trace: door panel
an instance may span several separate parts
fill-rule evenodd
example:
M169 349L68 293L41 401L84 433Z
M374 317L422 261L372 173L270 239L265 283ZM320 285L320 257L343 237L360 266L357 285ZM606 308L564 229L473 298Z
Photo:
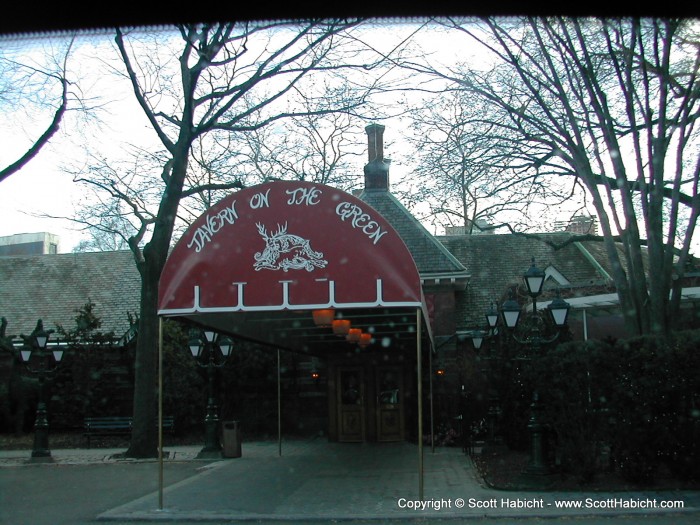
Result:
M337 405L338 409L338 440L342 442L363 442L365 438L364 380L363 369L356 367L341 367L338 371L337 393L338 399Z
M402 368L397 366L377 367L376 381L377 403L377 438L379 442L400 441L404 440L403 387Z

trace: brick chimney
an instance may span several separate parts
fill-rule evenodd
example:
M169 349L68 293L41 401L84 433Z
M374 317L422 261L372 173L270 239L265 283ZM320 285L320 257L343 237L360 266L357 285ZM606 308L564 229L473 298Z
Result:
M377 124L370 124L365 128L368 138L368 163L364 166L365 182L365 190L389 190L389 168L390 160L384 159L383 148L383 134L385 126Z

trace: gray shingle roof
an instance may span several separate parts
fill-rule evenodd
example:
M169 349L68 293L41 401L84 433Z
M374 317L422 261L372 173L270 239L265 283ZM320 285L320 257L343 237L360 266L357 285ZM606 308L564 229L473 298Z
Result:
M413 257L420 275L424 277L428 274L442 274L449 275L456 274L465 275L467 271L463 264L458 260L431 234L420 223L388 190L364 190L358 197L377 211L391 224L401 237L411 253Z
M591 242L581 243L580 247L574 243L558 250L539 240L519 235L458 235L438 237L439 241L454 254L471 273L469 288L458 295L455 315L459 326L477 327L484 324L484 315L493 300L500 304L510 286L522 284L522 276L531 264L531 258L534 257L537 267L544 270L551 265L570 283L569 293L587 295L592 288L608 285L605 275L585 253L588 248L597 259L601 257L600 243ZM539 234L544 239L559 243L571 237L570 233ZM607 264L607 257L600 263Z
M139 309L140 279L131 252L127 251L48 255L0 257L0 316L7 318L8 324L7 329L8 335L30 334L39 318L43 319L45 329L55 328L56 324L61 324L67 329L75 329L76 310L82 307L90 300L95 304L94 312L102 321L101 332L114 331L119 337L129 329L128 313L137 314Z

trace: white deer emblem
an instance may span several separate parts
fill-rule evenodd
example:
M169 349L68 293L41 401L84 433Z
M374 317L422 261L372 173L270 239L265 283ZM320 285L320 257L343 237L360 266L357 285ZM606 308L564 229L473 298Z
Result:
M304 269L310 272L317 268L324 268L328 263L323 257L323 253L312 250L309 241L299 236L287 233L287 223L283 227L278 224L277 232L271 235L267 234L265 226L256 222L257 229L267 245L264 250L254 255L255 261L254 267L257 272L263 269L287 271L291 269Z

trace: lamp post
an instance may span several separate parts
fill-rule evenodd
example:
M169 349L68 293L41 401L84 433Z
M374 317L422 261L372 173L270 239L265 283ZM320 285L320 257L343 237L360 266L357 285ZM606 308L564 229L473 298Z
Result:
M486 361L487 366L481 371L489 377L487 420L489 441L491 443L496 442L497 436L497 427L500 414L498 389L494 387L492 380L494 376L493 368L494 366L493 361L495 357L493 349L493 340L497 332L496 328L498 313L493 303L490 310L486 314L487 325L488 329L485 331L480 329L469 331L468 336L472 343L475 352L479 353L485 340L489 340L489 349L487 355L480 357Z
M519 344L531 350L529 355L534 356L539 354L542 347L556 341L559 337L562 329L566 324L570 305L558 295L548 306L549 321L555 328L554 334L546 335L546 322L542 314L537 311L537 297L541 294L546 276L544 271L536 267L534 257L531 265L523 275L523 279L532 300L532 313L526 320L526 326L521 326L521 307L512 294L503 304L500 309L501 318L508 329L509 336ZM549 472L549 466L545 456L545 427L541 420L542 405L539 392L535 390L530 408L531 412L528 427L530 434L530 459L525 472L531 474L545 474ZM498 321L498 311L493 303L486 314L486 318L489 329L488 336L492 337L496 334ZM471 336L476 350L481 346L480 332L475 332L477 337ZM511 356L501 356L510 360Z
M230 355L233 344L231 339L225 336L219 339L217 332L208 330L203 332L204 340L198 330L193 330L190 334L189 348L199 367L207 368L208 388L208 398L205 419L205 445L197 456L201 458L208 457L216 457L221 455L222 447L219 437L219 423L218 408L215 390L215 370L224 366L226 358ZM207 360L203 363L199 363L200 359ZM218 358L219 353L224 359Z
M21 358L29 372L37 375L39 388L37 409L34 427L34 442L31 457L41 460L51 460L51 453L49 447L49 429L47 405L45 397L45 383L47 376L55 372L63 356L63 350L58 347L51 352L47 350L49 339L54 330L44 330L41 318L32 333L28 336L20 335L24 342L22 349L20 350ZM36 364L36 368L30 367L31 360Z
M568 316L569 305L558 296L559 302L551 302L549 306L550 317L557 329L552 336L546 337L542 335L544 320L537 314L537 298L541 293L545 278L545 273L536 267L534 257L531 265L523 277L529 293L532 299L532 314L529 325L524 338L520 338L514 333L515 325L512 332L513 337L516 341L533 349L535 354L539 354L543 345L554 342L560 335L560 329L564 327ZM528 429L530 433L530 458L525 472L529 474L549 474L550 468L545 453L545 427L541 418L542 406L539 391L535 390L530 407L531 413L528 425Z

